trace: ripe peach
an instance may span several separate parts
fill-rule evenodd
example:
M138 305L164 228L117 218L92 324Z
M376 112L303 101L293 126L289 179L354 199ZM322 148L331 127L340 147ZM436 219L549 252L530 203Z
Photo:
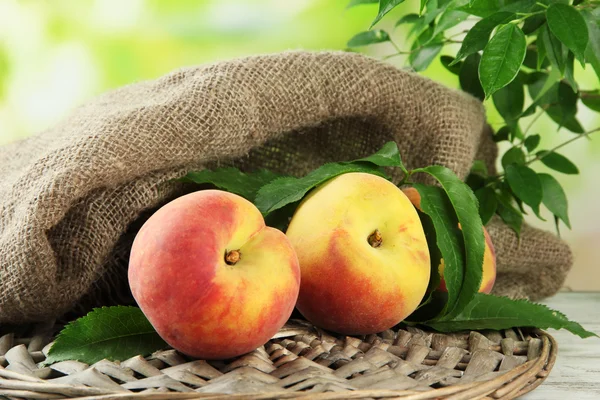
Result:
M414 311L424 296L430 277L430 257L424 232L416 211L405 195L392 183L378 176L365 173L346 173L330 180L314 190L304 199L297 209L286 233L298 255L302 277L297 307L304 317L319 327L343 334L368 334L382 331L394 326Z
M484 226L483 229L485 240L485 246L483 263L482 280L479 290L482 293L490 293L495 282L496 274L496 263L495 250L492 241L487 231ZM417 209L421 210L420 203L420 195L416 189L412 187L404 188L403 191ZM447 289L443 275L445 264L442 258L438 270L441 278L440 285L438 289L447 293Z
M174 348L191 356L207 359L226 359L249 352L266 343L284 324L292 313L299 292L300 272L296 255L289 241L281 231L266 226L263 217L254 205L240 196L217 190L204 190L180 197L161 208L146 222L136 237L132 248L129 266L129 283L137 303L161 337Z

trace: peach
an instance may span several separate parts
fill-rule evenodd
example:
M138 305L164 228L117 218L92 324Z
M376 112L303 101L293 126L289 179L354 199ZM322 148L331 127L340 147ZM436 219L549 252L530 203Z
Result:
M482 281L478 292L489 294L491 291L495 282L496 274L496 263L495 250L492 241L487 231L484 226L483 228L485 243L484 257L482 267ZM406 195L417 209L421 210L420 203L421 200L420 195L416 189L412 187L402 189ZM440 285L438 289L447 293L447 289L443 275L445 264L442 258L438 270L440 277Z
M137 235L132 247L128 273L131 290L137 303L161 337L174 348L188 355L205 359L226 359L249 352L266 343L284 324L292 313L299 292L300 274L297 257L288 239L281 231L266 226L262 215L254 205L240 196L217 190L204 190L181 197L160 208L143 226Z
M326 182L308 194L296 210L286 233L298 255L302 277L297 307L302 315L317 326L343 334L368 334L383 331L399 323L416 309L425 294L430 276L430 257L424 232L416 210L400 189L386 179L368 173L346 173Z

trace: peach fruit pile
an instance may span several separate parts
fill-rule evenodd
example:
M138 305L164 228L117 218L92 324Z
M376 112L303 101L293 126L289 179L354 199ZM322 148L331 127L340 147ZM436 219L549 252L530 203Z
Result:
M396 325L412 313L424 297L430 280L431 262L425 235L416 209L421 205L418 193L414 188L403 191L384 178L364 173L348 173L329 180L311 192L299 205L285 234L266 225L260 212L252 203L237 195L217 190L200 191L178 198L159 209L144 225L136 237L132 248L129 267L129 281L132 292L139 306L161 337L174 348L191 356L207 359L227 359L249 352L264 344L282 327L296 306L302 315L316 326L342 334L367 334L380 332ZM489 292L495 278L495 258L492 244L486 231L486 244L481 292ZM438 290L445 290L443 280ZM439 271L443 274L443 259Z

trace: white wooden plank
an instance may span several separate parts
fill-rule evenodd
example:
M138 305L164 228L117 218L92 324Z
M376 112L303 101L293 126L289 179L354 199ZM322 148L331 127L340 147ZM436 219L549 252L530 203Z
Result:
M572 399L583 400L592 399L596 400L600 399L600 339L596 338L582 339L566 331L549 330L550 334L557 340L559 349L557 361L550 375L542 385L530 393L520 398L526 400L565 400ZM542 302L552 308L563 312L571 319L581 323L588 330L600 334L600 293L563 292Z

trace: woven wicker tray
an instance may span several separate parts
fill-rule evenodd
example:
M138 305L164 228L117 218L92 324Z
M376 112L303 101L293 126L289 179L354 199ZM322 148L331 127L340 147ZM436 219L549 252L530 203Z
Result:
M89 399L252 399L363 399L367 398L434 399L513 399L536 388L548 375L555 361L557 350L556 341L545 332L537 330L474 331L451 334L443 334L407 327L364 337L336 337L301 320L292 320L266 345L251 353L227 362L190 359L173 350L159 351L148 357L137 356L121 362L102 361L89 365L76 361L66 361L40 368L38 363L44 360L49 347L48 326L39 328L30 338L17 338L13 332L0 337L0 397L50 399L70 398Z

